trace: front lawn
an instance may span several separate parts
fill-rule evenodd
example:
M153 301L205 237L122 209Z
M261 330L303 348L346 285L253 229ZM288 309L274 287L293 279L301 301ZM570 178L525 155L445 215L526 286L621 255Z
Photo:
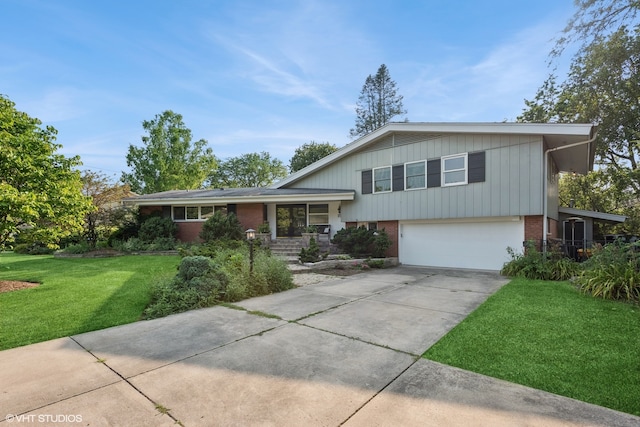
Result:
M137 321L149 301L151 285L159 279L174 277L179 260L179 256L126 256L107 258L55 258L51 256L36 256L0 253L0 280L40 281L40 287L0 293L0 350Z
M631 304L599 299L580 294L569 283L520 279L516 279L506 285L425 353L424 357L438 362L629 413L640 416L640 306Z

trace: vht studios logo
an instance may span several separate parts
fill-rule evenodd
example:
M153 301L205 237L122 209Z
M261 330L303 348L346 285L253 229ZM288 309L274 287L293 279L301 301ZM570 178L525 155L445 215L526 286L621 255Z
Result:
M50 414L29 414L15 415L9 414L5 416L5 420L10 423L13 422L17 423L26 422L32 423L36 422L41 423L82 423L82 415Z

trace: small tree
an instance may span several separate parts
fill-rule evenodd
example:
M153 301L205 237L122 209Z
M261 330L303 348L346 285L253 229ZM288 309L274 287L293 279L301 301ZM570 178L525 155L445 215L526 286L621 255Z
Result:
M393 117L407 113L403 106L403 96L397 93L396 82L391 79L389 72L385 64L381 64L375 76L369 75L366 79L357 103L355 127L350 130L350 137L355 138L363 136L383 126L390 121Z
M91 247L95 247L96 242L99 237L107 236L123 223L126 217L131 217L130 208L126 208L121 205L121 200L129 195L130 191L128 185L121 185L115 184L106 176L98 172L86 171L82 173L83 190L83 194L91 199L95 209L85 216L85 224L84 235L88 240Z

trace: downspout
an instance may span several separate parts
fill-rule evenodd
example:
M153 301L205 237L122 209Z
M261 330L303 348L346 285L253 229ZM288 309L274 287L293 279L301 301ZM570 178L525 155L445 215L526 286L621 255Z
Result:
M547 212L548 198L547 194L548 188L548 169L549 153L551 152L569 148L586 144L589 144L588 154L590 151L590 144L594 142L596 138L595 133L592 138L588 140L575 143L559 147L551 148L545 150L544 155L543 186L543 248L543 252L546 252L548 227L548 216ZM589 154L587 156L587 161L589 161Z

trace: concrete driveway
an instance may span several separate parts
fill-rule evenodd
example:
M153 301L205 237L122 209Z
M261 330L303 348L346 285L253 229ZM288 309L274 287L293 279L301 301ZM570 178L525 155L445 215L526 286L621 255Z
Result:
M104 425L151 426L180 424L185 426L252 425L285 426L412 426L475 425L498 426L640 426L640 418L457 369L418 358L426 350L507 281L495 274L475 272L465 273L400 267L332 280L238 303L239 309L215 307L83 334L0 352L0 425Z

